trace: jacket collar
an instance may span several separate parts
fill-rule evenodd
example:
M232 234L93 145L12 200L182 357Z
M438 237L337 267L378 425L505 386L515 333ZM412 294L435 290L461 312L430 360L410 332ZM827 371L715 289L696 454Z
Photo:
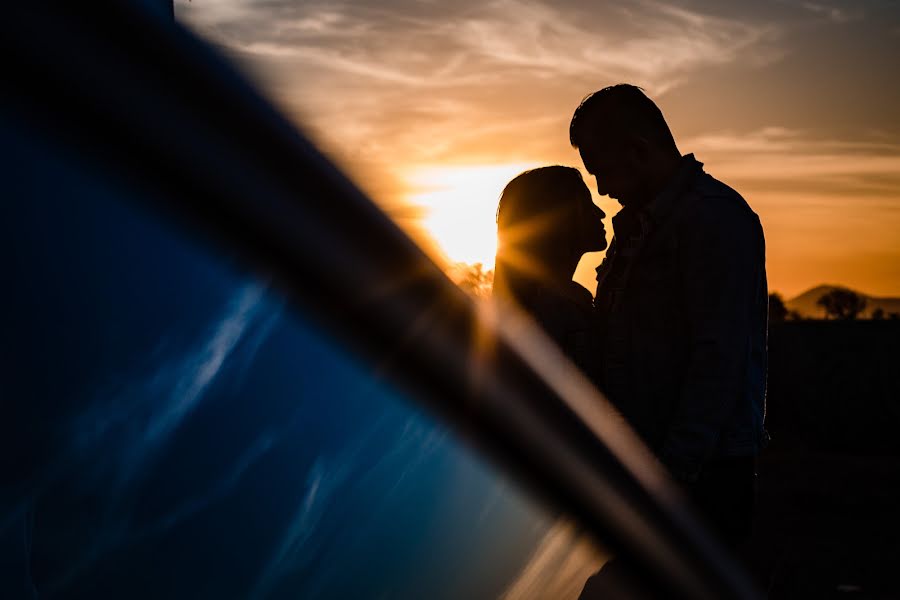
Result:
M666 187L660 193L640 210L653 221L658 224L664 221L672 211L685 191L693 182L696 177L703 172L703 163L696 160L693 154L687 154L682 157L678 169Z
M703 163L696 160L693 154L684 155L675 174L664 189L648 203L638 208L624 207L612 218L614 234L618 235L634 226L639 221L650 220L656 224L662 224L675 207L679 199L687 188L692 184L696 176L703 172L702 169Z

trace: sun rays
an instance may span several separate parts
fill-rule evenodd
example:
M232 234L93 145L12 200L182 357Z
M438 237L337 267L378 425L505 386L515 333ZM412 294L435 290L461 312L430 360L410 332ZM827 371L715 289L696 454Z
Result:
M507 182L520 173L537 165L530 163L509 163L493 165L430 166L411 170L406 179L414 191L408 196L408 203L426 210L421 223L437 243L446 260L450 262L480 263L487 268L493 268L497 246L495 217L500 195Z

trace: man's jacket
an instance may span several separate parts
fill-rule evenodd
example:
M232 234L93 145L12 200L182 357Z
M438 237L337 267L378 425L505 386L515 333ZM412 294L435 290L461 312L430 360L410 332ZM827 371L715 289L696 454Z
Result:
M687 156L667 189L639 211L626 206L613 219L615 238L599 271L595 303L597 333L603 351L598 383L677 478L696 479L705 462L718 458L756 454L767 439L764 427L767 351L767 315L768 299L763 232L758 217L737 192L705 173L692 154Z

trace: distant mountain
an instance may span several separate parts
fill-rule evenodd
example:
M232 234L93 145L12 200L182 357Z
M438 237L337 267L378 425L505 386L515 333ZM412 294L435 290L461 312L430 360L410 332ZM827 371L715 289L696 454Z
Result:
M819 298L837 288L849 289L844 286L830 285L819 285L785 302L786 308L797 312L805 318L824 318L824 310L816 304ZM867 299L866 309L862 314L862 318L870 318L873 310L880 307L883 311L886 319L890 313L900 313L900 298L883 298L875 297L853 290L851 290Z

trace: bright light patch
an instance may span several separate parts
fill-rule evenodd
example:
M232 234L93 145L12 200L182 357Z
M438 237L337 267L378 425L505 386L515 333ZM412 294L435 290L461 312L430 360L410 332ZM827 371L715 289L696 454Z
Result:
M496 249L496 212L500 195L506 184L519 173L539 165L528 163L468 166L426 167L414 170L406 178L415 191L407 198L410 203L426 210L422 225L434 239L448 260L454 262L481 263L488 269L493 268Z

